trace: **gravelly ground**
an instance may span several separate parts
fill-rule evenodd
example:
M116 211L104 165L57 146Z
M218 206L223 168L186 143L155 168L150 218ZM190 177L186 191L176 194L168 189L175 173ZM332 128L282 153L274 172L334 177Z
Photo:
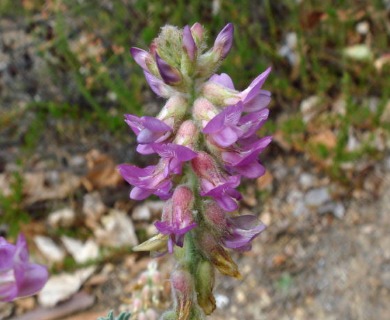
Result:
M326 178L299 157L289 155L287 160L281 157L266 164L273 179L262 187L268 195L263 203L253 193L254 186L248 186L244 209L258 214L269 227L254 243L252 251L236 258L244 276L242 282L220 276L217 281L216 294L221 306L211 318L216 320L251 319L259 320L264 319L390 319L390 217L390 164L385 160L374 165L363 181L356 184L351 180L350 185L342 186ZM34 79L40 75L41 61L36 59L34 65L29 66L28 49L15 56L12 61L4 60L0 68L10 68L17 73L4 72L0 82L3 105L9 108L25 104L46 94L52 96L58 94L58 88L49 87L47 80L38 84ZM125 286L124 280L112 276L112 282L96 289L98 300L93 309L101 310L122 304L120 288ZM18 156L17 145L23 137L23 127L29 119L22 119L20 128L10 130L10 134L19 133L10 140L4 139L0 140L4 147L1 162L8 163ZM41 158L45 157L44 150L49 151L59 141L54 141L50 149L40 144ZM30 41L22 33L15 37L22 43ZM161 269L169 269L171 262L165 259L162 263ZM42 141L49 144L50 138L46 137ZM114 152L112 147L107 147L108 152ZM84 139L92 145L91 139ZM123 262L114 262L121 266Z

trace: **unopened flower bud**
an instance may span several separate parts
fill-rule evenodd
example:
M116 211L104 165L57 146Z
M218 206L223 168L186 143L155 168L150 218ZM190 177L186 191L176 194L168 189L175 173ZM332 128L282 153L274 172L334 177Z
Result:
M142 309L142 304L143 304L141 299L139 298L135 298L132 303L133 307L132 313L133 312L137 312Z
M233 90L211 81L207 81L204 85L202 89L202 95L214 104L218 106L223 106L232 105L238 103L241 99L237 91Z
M230 276L236 278L241 279L241 274L239 273L237 265L235 264L230 255L216 240L213 235L208 233L202 232L198 232L197 237L199 249L201 250L205 258L215 265L215 266L222 274Z
M189 319L193 302L193 296L194 290L191 275L187 271L181 270L175 270L171 275L171 283L173 296L175 305L176 315L178 320L184 320Z
M213 290L215 278L214 269L213 265L207 261L202 261L198 266L197 272L197 276L195 279L196 283L197 299L199 305L207 315L211 314L215 310L216 306L216 302L212 292Z
M156 311L153 309L150 308L145 311L145 315L146 315L148 320L156 320L158 319L158 315Z
M213 48L213 52L218 53L220 57L221 60L226 58L232 46L233 42L233 40L234 28L232 23L228 23L221 31L218 35L215 41Z
M198 46L203 42L204 38L204 29L200 23L196 22L191 28L191 32L195 42L196 42L197 46Z
M169 98L160 112L157 116L158 119L163 121L171 127L176 129L179 124L186 113L188 108L188 102L183 96L176 94Z
M164 82L169 85L176 85L180 83L182 79L182 77L179 71L175 68L171 66L165 61L157 54L156 57L156 61L159 72Z
M193 150L196 150L196 145L198 141L199 133L199 131L192 120L185 120L180 126L176 134L176 136L174 141L175 143L180 145L185 146Z
M193 112L194 119L200 123L202 127L202 128L206 126L209 121L216 116L219 112L219 110L207 99L203 97L199 98L194 101Z
M223 234L227 230L227 226L226 215L225 211L220 208L216 202L212 201L209 201L205 203L204 208L204 216L206 221L213 230L218 231L219 234Z
M197 51L197 47L193 37L190 29L188 25L184 27L183 32L183 48L185 52L191 61L194 61L196 57Z

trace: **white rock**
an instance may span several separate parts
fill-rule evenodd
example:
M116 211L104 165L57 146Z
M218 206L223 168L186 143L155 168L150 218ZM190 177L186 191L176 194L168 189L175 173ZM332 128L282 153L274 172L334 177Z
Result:
M137 206L133 209L131 216L134 221L148 221L151 219L152 215L151 216L151 211L148 206L144 205L146 204L142 204Z
M45 307L52 307L62 301L66 300L79 290L82 285L94 272L96 268L95 265L87 268L81 269L72 274L68 273L64 273L60 274L50 277L48 281L44 287L41 291L38 296L38 300L41 305Z
M99 248L97 244L91 239L88 240L84 243L79 240L64 236L61 239L67 251L70 253L77 263L84 263L91 260L98 258L99 254Z
M321 102L321 98L318 96L310 96L302 101L300 105L300 110L303 116L303 121L306 123L312 119L318 112L319 110L319 106Z
M366 21L361 21L363 22L359 22L356 26L356 31L360 34L365 35L369 32L370 28L370 26L368 22Z
M113 247L128 246L134 246L138 244L138 240L136 236L134 227L131 219L127 216L125 212L113 209L111 209L109 215L103 217L101 220L104 228L99 228L95 230L95 235L99 242L105 245Z
M158 201L147 201L146 200L145 205L151 210L152 214L159 214L161 213L166 202L165 201L161 201L157 200Z
M215 295L216 305L218 309L222 309L229 305L229 298L225 295L219 294L217 294Z
M83 206L82 210L85 215L89 218L94 219L92 220L97 220L105 213L106 209L106 207L102 201L101 197L99 193L100 192L91 192L93 193L86 194L83 199Z
M313 189L309 191L305 194L305 201L306 205L311 206L317 207L325 203L331 199L330 192L329 194L328 188L324 187L321 188Z
M35 236L34 241L37 246L39 250L45 257L48 261L53 262L62 262L65 257L65 251L61 248L51 239L47 237L41 236Z
M345 214L345 209L344 205L340 202L330 202L323 205L318 209L318 213L320 214L331 213L337 218L340 219L344 218Z
M313 186L314 184L315 178L312 174L306 173L302 173L299 177L299 184L305 189L306 189Z
M61 209L51 213L48 218L48 222L51 227L56 227L60 226L64 227L68 227L72 226L75 220L76 216L76 214L74 210L70 208L65 208Z
M367 60L371 60L373 57L373 53L371 49L368 45L364 44L358 44L347 47L343 51L344 55L349 58L356 60L360 60L362 61Z

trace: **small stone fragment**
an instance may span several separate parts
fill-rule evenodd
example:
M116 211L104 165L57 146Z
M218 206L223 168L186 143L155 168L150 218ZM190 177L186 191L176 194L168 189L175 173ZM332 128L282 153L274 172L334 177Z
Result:
M75 212L73 209L69 208L65 208L61 209L51 213L48 218L48 222L51 227L60 227L58 226L64 227L68 227L72 226L75 220L76 216Z
M125 212L113 209L111 209L109 214L101 219L102 225L103 223L103 228L99 228L95 230L95 235L99 242L102 244L113 247L130 246L134 246L138 244L138 240L136 236L134 227L132 222Z
M91 260L97 259L99 255L99 248L97 244L91 238L84 243L79 240L64 236L61 239L66 249L72 256L76 262L81 264Z
M305 201L306 205L310 206L317 207L332 199L331 198L330 194L327 187L322 187L320 188L312 189L305 194Z
M70 273L63 273L50 277L47 283L38 296L38 300L41 305L47 307L52 307L62 301L66 300L78 291L83 283L93 274L96 268L94 265L90 267L78 270L72 274Z
M35 236L34 241L37 246L39 250L45 257L48 261L54 263L58 262L62 262L65 257L65 253L63 249L56 244L53 240L47 237L43 236Z

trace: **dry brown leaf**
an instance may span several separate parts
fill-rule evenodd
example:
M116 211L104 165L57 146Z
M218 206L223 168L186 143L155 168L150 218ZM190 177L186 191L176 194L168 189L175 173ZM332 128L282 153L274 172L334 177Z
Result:
M116 168L116 164L110 156L106 155L95 149L93 149L86 155L87 165L89 170L86 176L82 179L82 183L85 188L90 191L107 187L115 187L124 181L123 180Z
M309 139L309 143L317 144L321 144L325 146L329 149L332 149L336 146L337 142L337 138L335 134L330 130L325 130L317 134Z
M44 200L63 199L74 192L80 185L80 179L79 177L68 172L55 172L55 180L50 176L52 172L35 172L33 173L25 173L23 176L24 185L23 185L25 197L25 204L29 205Z
M273 178L272 174L268 171L266 171L266 172L263 176L259 177L256 181L257 186L259 190L263 190L267 188L272 185L273 179Z

